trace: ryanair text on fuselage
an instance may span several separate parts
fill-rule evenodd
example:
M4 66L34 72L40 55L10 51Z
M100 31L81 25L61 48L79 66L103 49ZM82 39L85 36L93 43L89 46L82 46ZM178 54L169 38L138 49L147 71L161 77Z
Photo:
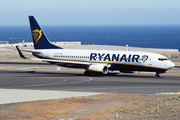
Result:
M110 61L119 62L117 61L122 62L139 62L140 58L140 55L134 54L135 55L129 54L130 55L122 54L123 55L117 54L113 54L99 53L91 53L90 56L90 60L98 61L96 60L103 61ZM143 55L141 60L144 62L148 59L148 56L147 55Z

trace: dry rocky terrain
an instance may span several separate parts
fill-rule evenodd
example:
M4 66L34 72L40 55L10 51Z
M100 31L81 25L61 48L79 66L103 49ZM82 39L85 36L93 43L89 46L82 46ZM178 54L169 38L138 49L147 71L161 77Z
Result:
M111 120L115 119L130 120L154 120L152 119L160 120L180 120L180 95L173 95L151 94L129 94L109 93L106 94L101 94L92 96L68 98L51 100L28 102L12 104L0 105L0 120L72 120L70 119L79 120Z

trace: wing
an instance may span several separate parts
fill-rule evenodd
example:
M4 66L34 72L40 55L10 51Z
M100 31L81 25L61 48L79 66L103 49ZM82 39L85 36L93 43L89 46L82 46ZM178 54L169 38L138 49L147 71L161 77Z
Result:
M58 60L46 59L32 58L28 58L24 56L20 49L16 46L18 52L21 58L26 59L35 60L47 62L60 66L69 67L84 68L85 68L91 65L91 63L83 62L68 61ZM37 51L33 51L32 49L32 51L26 50L23 51L30 52L34 52L39 53Z

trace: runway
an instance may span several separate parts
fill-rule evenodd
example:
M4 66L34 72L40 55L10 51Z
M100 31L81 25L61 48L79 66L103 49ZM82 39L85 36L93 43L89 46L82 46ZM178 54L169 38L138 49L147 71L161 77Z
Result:
M52 67L53 66L54 68L54 65L51 64L46 62L38 62L40 63L34 62L0 62L0 66L7 66L20 67Z
M37 90L55 90L62 91L85 92L92 92L107 93L111 92L120 93L132 93L143 94L147 93L149 94L153 93L168 92L180 92L180 75L170 74L162 74L160 78L156 78L154 77L154 73L142 73L124 74L117 72L112 73L111 72L109 76L83 76L84 71L80 71L76 70L77 71L59 70L50 71L44 70L45 71L39 70L0 70L0 88L7 89L14 89Z

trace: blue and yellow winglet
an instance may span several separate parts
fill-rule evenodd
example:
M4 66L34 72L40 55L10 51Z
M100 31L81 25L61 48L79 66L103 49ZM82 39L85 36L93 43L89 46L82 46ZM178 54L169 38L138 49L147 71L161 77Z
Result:
M25 57L18 47L17 45L16 47L18 52L21 58L25 59L29 59Z

